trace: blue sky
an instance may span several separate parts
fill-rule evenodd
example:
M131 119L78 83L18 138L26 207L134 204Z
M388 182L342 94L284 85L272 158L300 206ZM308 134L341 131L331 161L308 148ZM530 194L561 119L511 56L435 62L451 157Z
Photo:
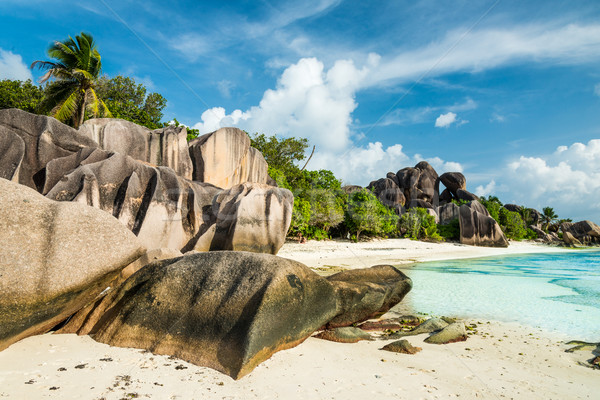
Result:
M331 168L345 183L363 185L388 173L427 159L439 171L462 171L467 178L467 188L480 195L495 194L505 201L537 208L552 205L560 216L600 222L600 4L596 1L389 1L367 2L330 0L286 1L232 1L222 2L101 0L97 1L3 0L0 4L0 78L37 79L40 74L27 68L32 61L47 58L45 52L50 43L84 31L94 34L103 58L103 72L110 76L121 74L130 76L169 99L164 119L175 119L206 132L232 124L250 132L307 137L317 149L309 168Z

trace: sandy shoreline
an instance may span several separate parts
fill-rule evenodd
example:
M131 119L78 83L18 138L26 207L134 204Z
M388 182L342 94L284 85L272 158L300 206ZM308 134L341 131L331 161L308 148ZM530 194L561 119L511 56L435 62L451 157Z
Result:
M592 358L591 351L571 354L564 352L568 338L515 324L476 320L468 320L477 325L477 332L466 341L442 346L423 343L426 334L407 338L412 345L424 348L416 355L397 354L380 350L389 340L342 344L311 338L295 348L277 353L238 382L218 372L164 356L158 356L136 349L114 348L94 341L86 336L49 334L25 339L0 352L0 399L119 399L128 398L183 399L357 399L376 396L382 399L594 399L600 391L600 372L577 364ZM565 250L531 243L517 243L506 249L475 248L451 244L436 244L397 239L356 244L345 242L310 242L306 244L286 243L279 256L296 259L314 268L328 270L327 266L364 267L382 263L397 264L419 261Z

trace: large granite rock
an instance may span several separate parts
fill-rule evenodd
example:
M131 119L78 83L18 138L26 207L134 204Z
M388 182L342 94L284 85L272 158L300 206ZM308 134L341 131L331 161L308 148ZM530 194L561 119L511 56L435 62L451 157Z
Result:
M47 199L30 188L0 178L0 240L2 244L0 255L0 350L25 337L45 332L94 300L121 271L125 267L143 254L144 249L134 235L110 215L102 211L81 204L58 202Z
M171 168L180 176L187 179L192 179L192 164L189 154L187 143L187 131L185 127L178 127L170 126L151 131L147 128L125 120L106 118L89 119L80 127L79 132L98 143L102 149L123 154L131 157L136 160L144 161L154 166L165 166Z
M412 287L412 280L391 265L378 265L370 268L347 270L327 277L328 281L334 286L337 299L337 315L327 323L327 327L332 328L346 326L382 315L402 300Z
M449 191L454 197L457 197L457 192L459 189L466 190L466 178L462 173L458 172L447 172L442 174L439 178L441 182Z
M214 226L214 235L208 248L198 245L195 250L226 250L247 251L276 254L284 243L291 221L294 197L289 190L256 183L242 183L222 192L213 199L212 211L217 220Z
M189 152L194 166L193 179L197 181L210 183L222 188L230 188L236 185L247 182L260 183L268 183L267 163L260 152L250 146L250 139L246 133L236 128L222 128L214 132L203 135L189 142Z
M397 206L404 206L406 201L402 189L400 189L395 181L389 178L383 178L376 181L371 182L367 188L375 194L382 204L392 208L397 208Z
M20 169L24 159L25 153L25 143L21 137L9 129L0 125L0 178L19 182L19 177Z
M438 207L439 223L443 225L446 225L459 217L459 206L454 203L448 203Z
M438 179L438 175L434 168L426 161L422 161L415 165L415 169L419 170L420 174L419 178L417 182L417 188L422 192L420 199L424 200L432 204L434 203L435 189L435 184Z
M195 364L214 368L237 379L247 374L260 363L276 352L299 344L336 314L336 301L332 285L301 263L264 254L222 251L187 255L178 259L162 261L146 266L129 278L119 290L112 305L96 328L95 340L115 346L147 349L156 354L172 355Z
M565 237L565 233L568 233L574 238L582 244L600 244L600 226L588 220L585 220L574 223L566 222L561 223L560 229L563 233L563 238Z
M460 239L460 243L470 245L479 246L502 247L508 247L508 241L497 222L491 217L483 205L475 200L468 204L461 205L459 209Z
M0 177L7 177L31 188L41 191L45 180L45 168L48 162L54 159L70 155L85 147L97 147L97 143L91 139L81 134L76 130L62 123L51 117L33 114L17 109L5 109L0 111L0 149L5 151L1 154L3 160L0 164ZM22 139L17 140L15 135Z
M456 198L459 200L468 201L478 201L479 199L476 195L466 190L460 189L458 189L456 194Z
M48 163L46 184L43 191L50 198L62 201L77 201L109 212L135 233L148 249L170 248L183 251L236 250L276 253L283 244L291 219L293 196L288 190L259 184L243 184L225 191L210 184L190 181L176 175L172 169L165 167L153 167L127 156L98 149L85 149L75 154Z

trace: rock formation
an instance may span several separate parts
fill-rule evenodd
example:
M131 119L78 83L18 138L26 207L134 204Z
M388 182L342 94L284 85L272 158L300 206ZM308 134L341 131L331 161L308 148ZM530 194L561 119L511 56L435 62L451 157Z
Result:
M44 184L46 164L52 160L70 155L85 147L97 147L96 142L81 134L76 130L50 117L32 114L18 109L5 109L0 111L0 149L5 150L1 154L2 158L0 176L14 180L21 184L40 191Z
M125 267L143 254L144 249L134 235L109 214L81 204L51 201L29 188L0 178L0 239L2 246L0 253L0 334L0 350L25 337L45 332L95 299L120 272Z
M193 166L189 155L187 143L187 131L185 127L170 126L163 128L152 130L128 121L119 119L99 118L88 120L80 127L79 132L93 140L103 149L129 156L136 160L143 161L155 166L165 166L174 170L177 175L187 179L192 179Z
M327 323L327 327L332 328L346 326L382 315L402 300L412 287L412 281L404 273L389 265L378 265L370 268L342 271L326 278L334 286L337 300L337 315Z
M471 203L461 205L459 209L460 241L463 244L479 246L504 247L508 247L508 241L497 222L491 217L484 206L475 199Z
M596 244L600 244L600 226L588 220L585 220L574 223L566 222L561 223L560 229L563 233L563 240L568 244L578 244L571 239L574 239L584 245Z
M258 183L268 183L267 163L259 151L250 146L250 139L246 133L236 128L222 128L214 132L203 135L189 142L189 151L194 167L193 180L212 184L222 188L230 188L241 183L249 182Z
M340 343L355 343L362 340L372 340L372 336L361 329L354 327L340 327L329 330L325 330L321 332L314 336L315 337L321 339L332 341Z
M237 379L245 375L275 352L297 345L336 315L336 298L331 284L300 263L264 254L225 251L193 254L172 260L160 261L145 267L129 278L119 290L112 305L96 328L95 340L115 346L147 349L156 354L173 355L186 361L216 369Z

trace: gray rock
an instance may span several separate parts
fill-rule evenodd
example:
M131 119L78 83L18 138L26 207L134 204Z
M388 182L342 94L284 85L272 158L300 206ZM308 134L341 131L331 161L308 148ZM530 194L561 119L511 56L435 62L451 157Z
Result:
M336 314L336 303L333 288L327 281L300 263L266 254L221 251L188 255L178 259L162 261L146 266L130 277L119 290L111 306L96 328L95 340L115 346L142 348L157 354L171 355L198 365L210 367L237 379L245 375L275 352L298 345Z
M355 192L359 191L363 189L361 186L353 185L346 185L341 188L343 192L349 195Z
M442 319L438 318L430 318L422 323L412 330L407 332L398 331L390 335L389 338L396 338L408 336L411 336L438 331L450 325Z
M346 326L382 315L402 300L412 287L412 281L404 273L389 265L378 265L370 268L347 270L331 275L326 279L334 286L337 299L337 315L327 323L327 327L332 328Z
M569 233L574 238L583 244L587 245L590 244L600 244L600 226L588 220L585 220L574 223L566 222L561 223L560 229L563 233L563 239L565 233Z
M3 126L0 126L0 154L2 155L0 159L0 178L18 182L20 169L25 155L25 143L21 137L9 129Z
M165 166L174 170L178 176L191 180L193 167L189 154L187 143L187 131L185 127L178 127L170 126L154 130L147 128L125 120L106 118L89 119L80 127L79 132L97 142L102 149L123 154L137 160L146 162L154 166Z
M431 335L427 338L425 340L426 343L435 344L445 344L463 341L467 341L467 336L466 329L463 322L457 322L447 326L440 331Z
M439 220L440 220L439 224L446 225L459 217L459 206L454 203L448 203L438 207Z
M469 204L462 205L459 209L460 239L460 243L470 245L479 246L502 247L508 247L508 241L497 222L491 216L486 215L479 211L481 208L486 209L479 202L474 200Z
M478 201L479 199L476 195L466 190L460 189L458 189L456 194L456 198L460 200L467 201L471 201L475 200Z
M414 168L421 171L417 184L417 186L421 193L419 199L425 200L429 203L433 204L434 200L435 184L438 179L438 175L434 168L426 161L420 161Z
M354 327L341 327L330 330L324 330L313 337L341 343L355 343L362 340L373 340L370 334L366 333L364 330Z
M194 168L193 177L195 181L210 183L226 189L242 183L250 182L257 183L267 183L268 179L267 164L260 152L250 146L250 139L246 133L236 128L222 128L214 132L203 135L189 142L189 152Z
M402 189L399 188L395 181L389 178L383 178L376 181L371 182L367 188L373 192L377 196L381 203L389 207L394 208L398 206L404 206L406 200L403 193Z
M47 199L32 189L0 178L0 240L2 244L0 255L0 343L0 350L25 337L46 332L57 324L93 301L121 271L125 267L143 254L145 250L133 234L107 213L81 204L57 202Z
M395 341L384 346L382 350L393 352L413 355L422 350L422 348L412 346L407 340L403 339L401 340Z
M563 240L567 245L574 246L581 246L582 244L579 240L572 235L569 231L565 231L567 232L563 232Z
M5 177L10 175L19 177L17 182L41 192L45 179L45 168L47 163L54 159L70 155L85 147L97 147L97 143L81 134L76 130L62 123L51 117L33 114L17 109L5 109L0 111L0 125L4 133L0 139L4 143L0 146L6 149L16 146L11 152L12 161L8 161L8 169L4 162L0 166L8 170L0 171L0 176ZM20 153L23 149L20 141L12 142L14 135L20 136L24 146L24 153L19 167L15 170L14 163L19 157L13 153ZM6 134L7 130L13 134Z
M514 204L506 204L502 206L508 211L520 213L521 212L523 208L521 206Z
M447 172L442 174L439 178L441 182L449 191L454 197L457 197L457 192L459 189L466 190L466 178L462 173L458 172Z

